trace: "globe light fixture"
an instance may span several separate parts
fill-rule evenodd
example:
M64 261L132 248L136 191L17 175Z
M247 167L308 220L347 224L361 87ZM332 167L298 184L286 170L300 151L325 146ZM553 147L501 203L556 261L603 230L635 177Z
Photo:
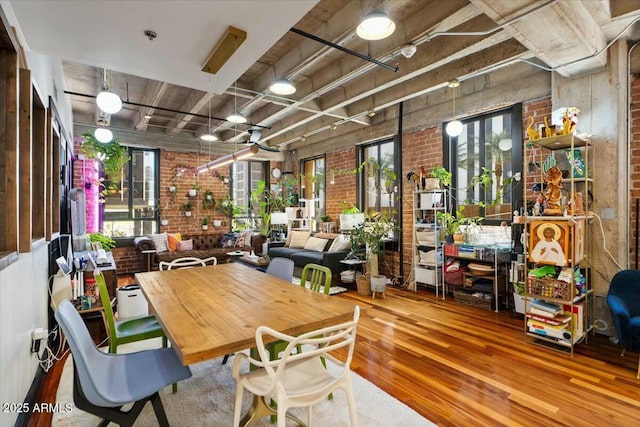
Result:
M378 11L369 14L361 21L356 30L356 34L361 38L367 40L381 40L391 35L395 30L396 25L385 13Z
M213 134L209 132L200 136L200 139L207 142L214 142L218 140L218 138Z
M99 108L104 112L108 114L114 114L119 112L122 108L122 101L120 97L116 94L112 92L107 89L105 89L98 94L96 98L96 102Z
M269 89L272 93L279 95L290 95L296 92L296 88L295 87L290 80L283 78L275 80L270 86Z
M113 139L113 132L106 128L100 127L95 130L94 133L96 140L102 143L108 143L112 141Z

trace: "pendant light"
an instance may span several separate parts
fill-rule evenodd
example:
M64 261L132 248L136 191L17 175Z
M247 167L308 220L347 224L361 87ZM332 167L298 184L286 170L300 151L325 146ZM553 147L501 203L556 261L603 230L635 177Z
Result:
M296 92L296 88L291 81L285 78L281 78L274 81L268 89L273 93L279 95L290 95Z
M114 114L119 112L122 108L122 101L120 97L116 94L110 91L107 84L106 69L103 69L103 82L102 91L98 94L96 98L96 102L99 108L104 112L108 114Z
M461 134L463 129L463 125L460 121L456 119L455 106L455 88L459 87L459 80L455 79L448 82L448 87L452 88L453 96L453 117L455 118L446 125L446 133L452 137L456 137Z
M211 87L210 76L209 79L209 89L208 112L208 120L207 133L204 134L200 136L200 139L207 142L214 142L218 140L218 139L211 131L211 102L210 85Z
M386 14L380 11L375 11L366 16L357 27L356 32L359 37L365 40L381 40L391 35L395 30L396 24Z

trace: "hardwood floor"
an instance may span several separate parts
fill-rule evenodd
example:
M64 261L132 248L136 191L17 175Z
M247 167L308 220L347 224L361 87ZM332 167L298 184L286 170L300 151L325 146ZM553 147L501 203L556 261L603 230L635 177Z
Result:
M432 292L422 289L417 292L389 288L385 299L360 296L354 290L336 296L358 303L364 310L358 329L358 339L352 369L438 425L446 426L495 425L518 426L633 426L640 420L640 380L636 379L638 353L627 353L623 359L617 347L609 343L607 336L589 335L589 343L577 346L574 356L524 342L522 318L512 317L507 311L499 313L458 304L450 295L444 300L436 299ZM55 397L56 373L59 369L54 368L49 376L53 378L43 389L42 401L53 401ZM51 423L41 416L32 416L31 426L46 426ZM389 414L391 427L393 414Z

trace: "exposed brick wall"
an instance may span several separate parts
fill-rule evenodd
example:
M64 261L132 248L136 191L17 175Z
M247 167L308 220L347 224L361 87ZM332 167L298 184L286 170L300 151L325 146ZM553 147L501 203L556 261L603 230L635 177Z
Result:
M115 262L118 275L135 273L137 272L146 271L146 267L143 263L142 255L132 246L128 247L117 247L112 250L113 257Z
M636 226L637 216L635 208L636 200L640 199L640 75L632 75L631 86L631 100L630 98L631 110L630 120L631 126L630 149L631 156L630 161L630 205L631 212L629 212L630 230L630 247L629 249L631 266L635 265L636 250L635 246L636 236L639 231Z
M523 168L529 168L525 171L527 180L524 185L524 194L523 199L526 207L526 202L535 202L537 195L531 190L534 183L542 181L540 160L546 158L550 151L537 147L529 147L526 142L529 140L527 129L530 123L530 117L534 117L534 124L533 128L537 130L540 124L543 124L545 116L550 122L552 109L552 102L550 97L544 98L523 103L522 107L523 121L523 141L525 141L525 146L523 152ZM530 163L533 161L537 162L537 167Z
M334 174L334 184L330 184L332 170L352 170L356 168L356 151L355 146L347 149L331 153L326 153L326 167L330 174L327 178L326 193L326 213L330 216L333 221L338 221L339 215L345 207L343 202L356 204L356 176L349 174Z

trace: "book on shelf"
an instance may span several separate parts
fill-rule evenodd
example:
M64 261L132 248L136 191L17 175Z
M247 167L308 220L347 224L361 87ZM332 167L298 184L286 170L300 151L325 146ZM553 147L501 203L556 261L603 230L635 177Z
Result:
M572 335L570 331L567 330L566 326L555 326L529 319L527 322L527 324L529 331L542 335L560 339L570 340Z
M547 323L551 325L562 325L568 323L572 318L568 315L559 315L551 317L542 316L528 311L527 316L529 318L541 322Z
M581 338L584 334L584 304L582 303L572 305L564 304L563 307L565 314L573 317L573 334L577 339Z
M546 338L551 339L560 343L569 344L570 344L572 339L559 336L554 336L549 334L548 331L538 329L534 328L536 327L528 326L528 330L530 333L538 335Z
M533 299L530 303L531 307L533 307L539 310L554 314L558 314L562 312L562 308L559 305L547 302L547 301L539 299Z

